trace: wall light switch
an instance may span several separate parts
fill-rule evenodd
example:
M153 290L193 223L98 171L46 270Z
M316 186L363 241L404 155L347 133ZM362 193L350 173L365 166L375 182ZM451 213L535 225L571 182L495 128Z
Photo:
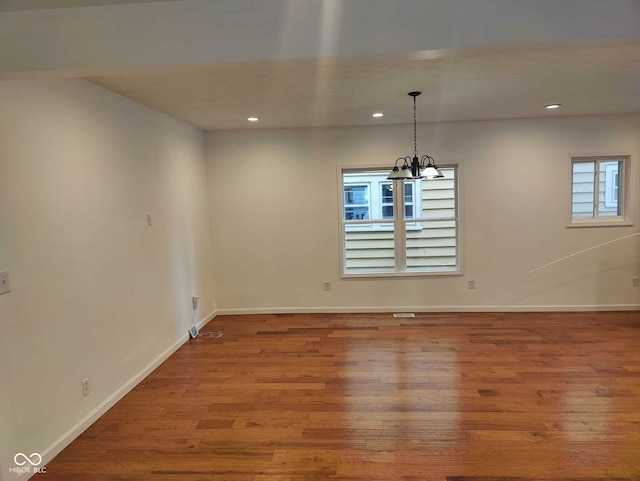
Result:
M0 271L0 294L9 293L11 290L10 286L9 271L4 270L6 271Z

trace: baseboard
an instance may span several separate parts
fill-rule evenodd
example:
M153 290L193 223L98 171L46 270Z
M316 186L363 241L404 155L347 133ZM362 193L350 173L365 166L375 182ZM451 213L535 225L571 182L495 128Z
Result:
M311 313L369 313L392 312L567 312L590 311L629 311L640 310L640 304L609 304L605 305L534 305L494 306L380 306L374 307L370 306L362 307L272 307L240 309L217 309L216 315L270 314Z
M196 326L199 330L206 326L209 322L215 318L217 314L217 310L215 310L211 312L197 323Z
M184 344L188 341L189 337L186 331L176 342L163 352L155 359L88 414L73 427L52 444L41 453L43 466L50 461L104 414L106 412L125 396L176 351ZM214 310L197 323L198 329L202 328L216 316L217 312Z

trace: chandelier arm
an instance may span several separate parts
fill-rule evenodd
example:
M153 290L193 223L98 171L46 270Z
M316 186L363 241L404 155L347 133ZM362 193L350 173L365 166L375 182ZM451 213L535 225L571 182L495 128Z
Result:
M403 165L406 165L407 163L407 159L410 157L406 156L408 157L399 157L395 162L394 167L397 167L397 163L402 160L403 161Z

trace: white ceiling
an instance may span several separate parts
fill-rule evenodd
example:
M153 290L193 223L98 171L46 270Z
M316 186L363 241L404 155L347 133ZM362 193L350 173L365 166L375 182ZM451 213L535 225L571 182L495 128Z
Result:
M185 1L183 0L0 0L0 12L39 10L67 8L92 7L110 5L117 5L141 3L152 3L172 1Z
M228 63L214 65L87 77L90 81L205 130L244 128L364 125L412 122L411 100L406 94L414 89L424 92L418 99L418 122L425 122L520 118L550 116L640 113L640 41L590 43L566 46L504 47L459 51L436 51L402 55ZM547 111L543 106L550 103L562 103L562 109ZM259 116L260 122L251 125L246 119L250 116ZM379 111L385 113L382 119L372 119L371 114Z
M640 113L640 0L389 0L0 0L0 79L81 77L204 130L389 124L412 122L410 91L419 90L418 121L425 122ZM551 112L543 108L548 103L562 103L562 108ZM249 115L261 118L257 123L246 122ZM383 118L373 119L371 113L384 112Z

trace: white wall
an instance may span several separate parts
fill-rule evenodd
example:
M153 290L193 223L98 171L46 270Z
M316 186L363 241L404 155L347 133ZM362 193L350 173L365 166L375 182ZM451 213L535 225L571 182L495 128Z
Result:
M0 478L4 480L16 452L40 452L47 460L138 381L151 367L183 342L192 319L203 320L214 310L211 239L203 132L134 103L83 80L0 81L0 270L10 270L12 292L0 296L0 433ZM81 379L90 378L91 394L84 399L81 394ZM194 314L191 307L191 293L200 294L200 309ZM153 226L147 226L146 213L152 214Z
M520 120L418 125L419 153L429 153L441 163L460 164L463 277L404 279L340 279L337 166L391 165L398 156L411 154L411 127L407 125L353 128L295 129L212 132L207 134L210 199L214 231L214 267L219 312L363 310L410 309L481 309L599 309L640 307L640 290L632 287L631 278L640 274L640 236L631 237L557 263L533 273L529 271L598 244L637 233L640 144L640 116L619 116ZM567 228L570 214L571 154L631 154L630 179L633 227ZM323 291L323 281L332 281L333 289L328 292ZM476 280L476 290L466 289L469 278Z

